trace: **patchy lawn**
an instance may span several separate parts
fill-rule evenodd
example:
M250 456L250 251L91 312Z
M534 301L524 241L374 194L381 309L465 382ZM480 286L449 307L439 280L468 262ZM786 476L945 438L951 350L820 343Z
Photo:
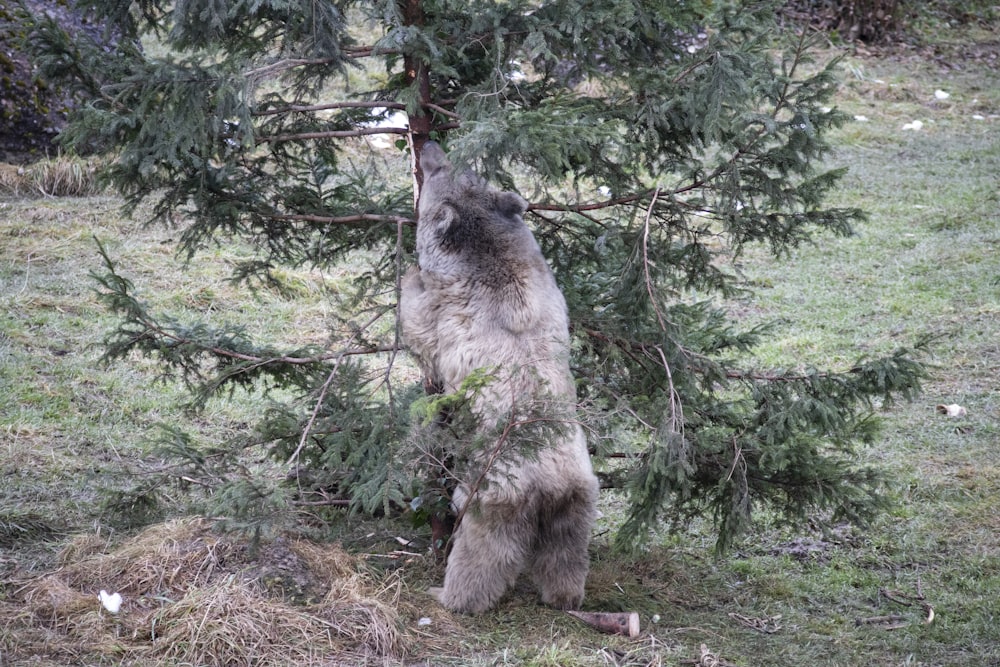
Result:
M115 323L98 307L88 273L102 271L94 237L106 245L146 301L181 317L220 317L244 322L254 333L289 342L322 342L329 315L328 289L344 276L295 273L295 298L263 292L250 296L224 282L241 249L214 247L185 269L177 266L171 229L143 228L121 216L117 197L0 199L0 664L345 664L516 665L961 666L1000 665L1000 141L1000 79L985 41L974 57L954 60L919 57L847 58L839 105L859 119L839 132L833 163L851 166L834 203L867 209L871 217L851 238L825 238L778 261L752 251L741 262L757 293L736 305L746 324L779 320L778 334L758 351L761 365L846 365L865 352L877 355L932 334L932 377L916 402L883 407L884 434L865 456L893 472L895 509L869 528L843 526L830 533L766 525L722 559L712 556L713 534L701 525L657 540L639 555L613 555L604 524L594 542L586 610L639 611L643 632L635 639L600 634L565 614L535 605L532 591L521 588L493 612L473 619L443 612L423 591L443 577L423 535L390 520L363 524L352 521L310 533L339 543L323 547L291 535L277 542L213 534L200 519L160 522L198 510L183 486L159 490L158 503L136 504L147 475L164 464L151 455L150 434L156 422L189 422L206 441L223 440L246 428L259 406L240 394L193 416L184 411L182 389L156 380L156 370L148 360L100 366L101 338ZM97 601L101 588L124 595L122 610L114 616ZM962 405L966 414L949 418L936 407Z

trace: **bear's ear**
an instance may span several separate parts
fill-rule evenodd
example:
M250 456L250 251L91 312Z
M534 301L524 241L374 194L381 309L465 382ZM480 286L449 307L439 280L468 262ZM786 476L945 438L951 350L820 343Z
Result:
M427 207L419 209L418 224L418 229L422 227L425 229L431 228L438 229L445 229L449 227L458 220L459 216L453 205L448 202L438 202L432 207Z
M485 179L473 172L468 170L464 170L457 176L457 181L459 188L471 191L488 188L488 185Z
M527 209L528 203L519 195L512 192L499 192L496 197L496 206L499 212L504 215L510 217L522 215Z

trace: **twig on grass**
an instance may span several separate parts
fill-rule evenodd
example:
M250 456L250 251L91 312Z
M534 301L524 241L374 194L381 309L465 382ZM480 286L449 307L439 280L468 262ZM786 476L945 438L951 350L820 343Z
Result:
M915 594L911 595L887 588L879 588L879 596L894 603L907 607L919 606L926 614L922 624L927 625L932 623L935 617L934 608L925 600L920 581L918 580ZM907 620L905 616L898 614L890 614L855 619L855 625L877 625L887 630L893 630L902 628L912 625L912 620Z
M884 588L879 588L879 594L889 600L898 604L909 607L915 604L921 607L924 611L926 615L924 622L926 626L933 622L935 615L933 608L925 599L922 590L921 584L919 578L916 587L916 593L912 596L901 592Z
M728 616L746 627L753 629L766 634L772 634L778 632L782 627L779 623L782 617L780 614L768 617L757 618L753 618L737 613L729 613Z
M738 666L725 660L720 658L709 650L706 644L700 644L700 656L693 660L687 661L687 664L695 665L693 667L738 667Z
M887 630L899 629L910 625L903 615L897 614L889 614L855 619L855 626L868 625L876 625Z

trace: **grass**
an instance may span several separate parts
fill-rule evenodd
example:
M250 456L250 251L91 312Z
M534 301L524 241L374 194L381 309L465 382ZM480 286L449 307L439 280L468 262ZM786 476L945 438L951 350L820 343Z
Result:
M0 199L0 619L0 664L220 664L249 658L239 652L242 639L295 646L296 664L577 665L708 665L701 646L727 664L751 667L802 665L903 667L1000 665L1000 405L996 386L1000 362L1000 235L997 175L1000 171L1000 77L984 62L971 60L952 70L926 58L848 58L839 107L866 119L839 130L831 163L851 166L834 204L864 207L871 216L851 238L821 238L778 262L752 250L740 261L758 290L734 308L747 325L775 319L783 324L757 355L761 365L846 366L863 354L877 355L933 334L933 375L918 401L883 407L883 436L863 455L893 473L895 509L866 530L845 525L830 533L766 525L723 559L712 556L713 534L694 525L682 535L664 535L642 553L627 557L611 554L606 532L595 539L586 609L639 611L644 631L637 640L601 635L562 613L537 606L525 587L486 616L462 617L445 613L422 592L442 577L442 569L425 550L396 543L409 529L389 521L338 527L345 550L335 570L308 550L276 581L252 542L229 543L171 561L161 547L148 547L149 534L116 529L107 511L114 492L131 488L159 464L148 445L151 428L159 421L188 423L209 443L243 430L260 406L241 395L195 416L183 411L183 392L171 383L156 383L152 364L141 361L100 366L100 339L115 324L97 305L87 273L102 270L94 239L102 241L147 302L182 319L242 319L255 335L291 343L322 342L329 319L329 293L350 276L289 272L295 298L263 291L252 297L223 281L242 250L229 246L210 249L184 270L177 265L171 229L145 228L121 216L117 198ZM98 609L96 590L114 585L129 593L127 614L114 621ZM339 598L294 602L311 574L341 587ZM154 639L143 636L154 607L163 632L176 632L171 651L151 653ZM205 545L211 540L185 523L158 539L172 544ZM313 644L319 610L343 629L334 643ZM353 609L383 630L370 636L338 614ZM172 514L190 510L188 495L180 488L166 490ZM968 408L965 418L942 417L934 406L953 402ZM174 589L162 584L171 572L192 574ZM217 576L207 585L196 577L210 567ZM207 613L242 600L227 616ZM924 123L919 132L901 128L915 119ZM284 597L264 594L275 580ZM230 588L250 571L248 587Z
M96 177L97 164L78 158L58 158L42 160L30 166L0 165L0 196L15 196L20 197L33 196L76 197L100 194L103 188Z

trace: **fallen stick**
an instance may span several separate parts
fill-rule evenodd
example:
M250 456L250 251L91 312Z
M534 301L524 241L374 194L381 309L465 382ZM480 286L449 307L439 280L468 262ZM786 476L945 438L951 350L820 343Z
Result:
M737 667L736 665L720 658L709 650L706 644L700 644L700 655L698 659L689 662L696 667Z
M638 612L590 612L567 610L568 614L603 632L624 635L630 637L635 637L641 632Z
M778 632L782 627L778 622L781 618L781 614L763 618L753 618L737 613L730 613L729 617L737 621L745 626L766 634L772 634Z
M875 616L855 619L855 626L868 625L877 625L881 626L885 629L891 630L905 627L910 624L905 621L905 617L897 614L892 614L888 615Z
M931 624L936 616L933 607L925 601L920 580L918 578L917 585L917 594L912 596L900 592L884 588L879 588L879 594L883 596L887 599L898 604L909 607L915 603L921 607L926 615L924 622L925 626Z

